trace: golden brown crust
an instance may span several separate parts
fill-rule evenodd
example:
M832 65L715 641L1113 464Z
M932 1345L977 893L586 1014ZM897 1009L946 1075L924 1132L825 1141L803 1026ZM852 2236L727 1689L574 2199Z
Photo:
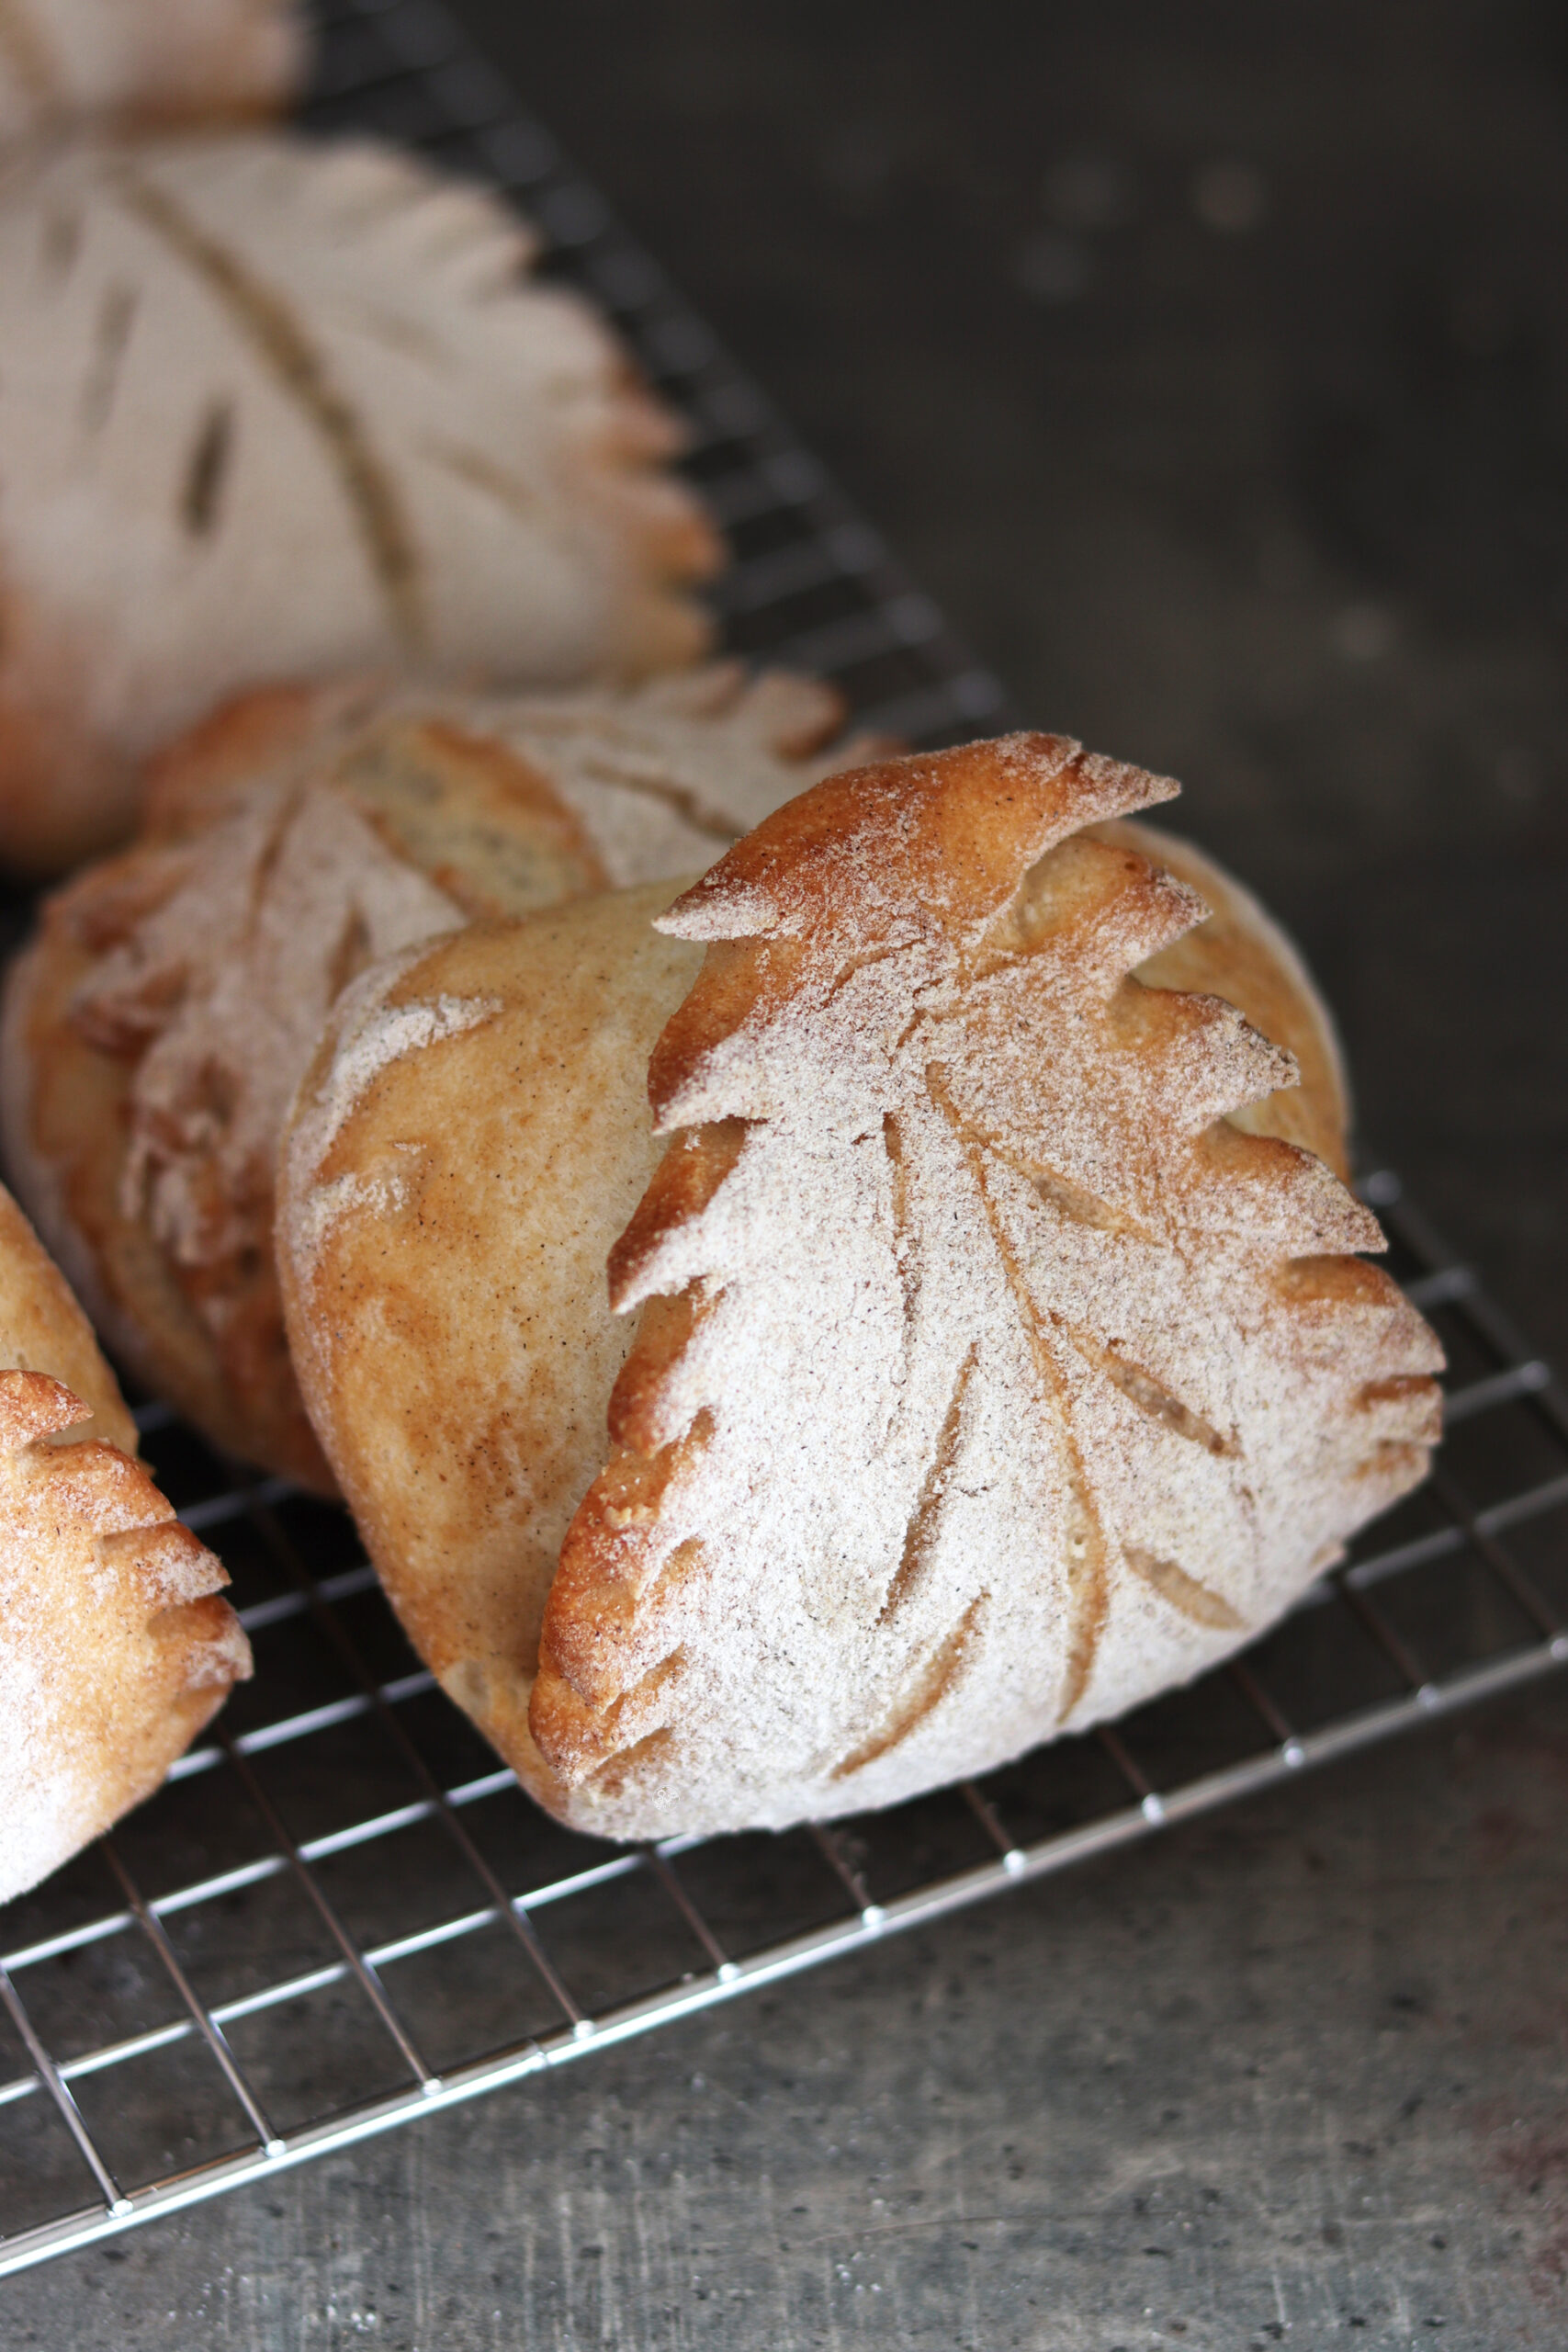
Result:
M246 696L163 763L151 828L141 843L83 875L46 904L38 936L13 970L3 1051L9 1162L21 1190L127 1363L224 1448L329 1494L333 1484L293 1383L271 1252L272 1179L278 1125L312 1035L340 984L374 954L464 921L591 889L603 876L591 842L543 778L496 741L471 737L443 720L406 718L349 734L335 765L300 779L298 765L374 703L351 687ZM359 832L310 831L329 793L355 813ZM377 846L418 888L375 897ZM343 865L341 895L323 912L311 899L334 853ZM153 1049L169 1060L182 1026L191 1038L172 1078L154 1076ZM175 1205L159 1224L159 1173ZM257 1087L269 1089L248 1125L244 1107Z
M6 1364L19 1370L44 1371L75 1396L87 1418L79 1423L77 1432L133 1455L138 1449L135 1425L88 1324L58 1266L49 1257L16 1201L0 1186L0 1351Z
M228 1580L220 1564L175 1517L134 1454L136 1431L79 1307L10 1197L0 1192L0 1902L24 1890L149 1793L250 1667L248 1645L231 1608L218 1596Z
M96 872L84 905L69 891L45 905L38 935L9 973L0 1039L0 1103L7 1171L100 1330L129 1370L237 1458L262 1460L315 1491L333 1492L332 1477L295 1389L270 1261L257 1257L225 1268L221 1339L202 1314L202 1290L175 1264L139 1218L125 1215L121 1200L134 1063L95 1045L72 1018L73 1000L94 970L103 940L90 918L107 910L114 888L137 895L140 853L132 852Z
M144 773L140 838L179 839L207 830L231 813L263 776L291 768L333 729L369 714L382 695L377 680L351 678L325 684L307 683L271 684L239 694L223 702L150 759Z
M280 1167L279 1267L301 1390L373 1559L421 1655L533 1786L544 1785L525 1723L540 1615L562 1534L580 1493L602 1458L604 1406L630 1335L602 1308L604 1257L644 1186L658 1151L641 1103L648 1047L695 967L694 952L649 929L674 885L596 897L514 926L478 926L368 975L340 1003L301 1088Z
M1349 1098L1335 1024L1294 945L1260 903L1216 862L1182 837L1136 820L1122 820L1096 830L1103 841L1122 840L1197 890L1211 911L1204 922L1141 967L1139 977L1146 986L1218 995L1235 1005L1259 1033L1292 1054L1300 1082L1232 1114L1233 1123L1256 1134L1272 1134L1315 1154L1343 1180L1348 1179Z

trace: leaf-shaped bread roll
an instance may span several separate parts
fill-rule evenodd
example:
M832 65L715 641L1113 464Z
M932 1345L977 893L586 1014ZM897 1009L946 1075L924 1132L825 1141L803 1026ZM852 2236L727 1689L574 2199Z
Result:
M0 143L50 126L96 119L166 123L262 114L283 105L301 78L308 42L299 0L0 0Z
M10 1197L0 1190L0 1902L29 1887L150 1792L251 1666L247 1642L231 1608L218 1596L228 1579L219 1561L183 1526L134 1455L137 1433L81 1310Z
M1437 1425L1435 1340L1392 1283L1352 1253L1382 1246L1378 1226L1325 1164L1344 1149L1333 1035L1294 956L1235 887L1189 968L1279 1017L1302 1046L1314 1099L1281 1117L1297 1067L1218 998L1145 984L1206 911L1129 828L1093 831L1175 787L1052 737L1020 737L835 776L764 821L649 930L657 889L592 899L505 931L472 932L368 974L342 1001L300 1094L282 1160L278 1242L288 1323L304 1396L395 1604L431 1666L546 1804L576 1826L626 1838L769 1825L888 1803L1096 1720L1204 1668L1278 1614L1364 1521L1421 1477ZM1325 1147L1319 1159L1268 1131L1293 1121Z
M856 752L829 750L842 711L832 690L806 679L716 663L630 687L490 701L354 684L257 692L221 711L165 755L154 771L146 827L134 847L76 877L45 907L39 934L12 968L0 1038L0 1089L6 1161L18 1192L122 1361L230 1451L330 1491L331 1478L301 1407L286 1348L272 1253L273 1174L284 1115L334 997L367 963L479 917L513 916L605 886L698 865L766 811Z
M395 663L407 676L561 684L596 673L629 677L686 662L705 644L709 624L689 591L718 561L718 542L693 496L667 469L681 428L631 377L624 352L580 298L526 278L535 236L495 196L369 141L321 143L263 134L27 153L0 174L0 474L6 490L0 518L0 854L35 872L55 869L130 830L140 761L224 695L252 683Z

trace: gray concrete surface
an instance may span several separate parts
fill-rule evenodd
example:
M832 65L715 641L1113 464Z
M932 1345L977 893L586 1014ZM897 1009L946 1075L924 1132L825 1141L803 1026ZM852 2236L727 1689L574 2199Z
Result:
M814 441L1036 718L1186 778L1185 820L1266 891L1302 933L1344 1015L1369 1125L1534 1331L1562 1356L1568 1340L1568 1023L1563 1018L1568 467L1565 385L1568 54L1560 11L1517 0L1201 0L989 1L719 0L457 0L529 96ZM1462 2352L1568 2344L1568 1690L1558 1687L674 2031L0 2287L0 2345L141 2352L393 2351L794 2352L811 2346L975 2352L1442 2346Z
M1366 1758L1280 1796L658 2037L60 2264L0 2288L0 2341L9 2347L127 2352L1145 2352L1154 2347L1557 2352L1568 2334L1568 1689Z

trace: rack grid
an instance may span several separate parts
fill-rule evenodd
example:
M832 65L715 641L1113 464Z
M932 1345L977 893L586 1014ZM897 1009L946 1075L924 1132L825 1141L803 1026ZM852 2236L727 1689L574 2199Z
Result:
M1568 1665L1568 1403L1542 1363L1386 1171L1361 1184L1392 1235L1392 1268L1440 1330L1450 1360L1442 1466L1267 1637L1236 1661L1102 1731L1057 1743L980 1781L880 1814L786 1833L609 1849L540 1815L405 1645L344 1514L221 1459L162 1407L138 1412L146 1456L182 1517L223 1555L258 1670L152 1802L41 1888L0 1913L0 2276L683 2017L1116 1848ZM688 463L737 547L720 597L731 646L833 676L862 721L933 743L1010 722L1005 692L963 649L798 440L433 0L324 0L314 125L376 128L501 184L551 236L555 267L592 292L694 427Z

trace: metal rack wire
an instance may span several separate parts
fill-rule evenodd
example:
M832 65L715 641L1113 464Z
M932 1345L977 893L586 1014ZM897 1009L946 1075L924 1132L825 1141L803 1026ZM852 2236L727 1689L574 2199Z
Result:
M146 1453L171 1499L226 1559L259 1671L149 1806L0 1918L0 2276L698 2010L1260 1790L1300 1771L1568 1665L1568 1405L1543 1365L1382 1170L1362 1186L1393 1234L1393 1269L1442 1332L1451 1366L1442 1470L1247 1657L1105 1731L1050 1747L979 1782L828 1828L616 1850L566 1832L536 1811L404 1645L345 1516L269 1479L243 1476L156 1405L139 1414ZM732 643L835 676L863 718L931 741L1007 722L1006 700L667 281L430 0L331 0L314 120L378 128L501 181L547 227L566 269L613 311L653 376L694 421L692 468L738 544L723 598Z

